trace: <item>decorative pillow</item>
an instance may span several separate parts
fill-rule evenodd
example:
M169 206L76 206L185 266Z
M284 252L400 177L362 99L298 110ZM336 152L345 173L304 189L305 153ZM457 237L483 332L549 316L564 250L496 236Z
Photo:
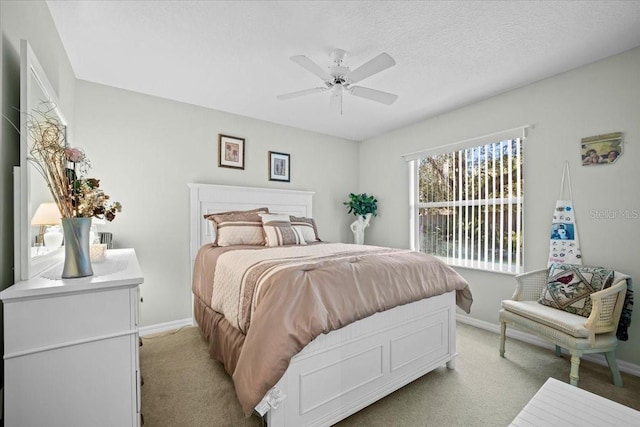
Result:
M259 215L261 216L264 234L266 239L266 246L273 247L287 245L306 245L306 242L302 234L295 228L291 224L288 214L268 214L264 213Z
M265 241L262 228L262 220L259 214L268 212L268 208L259 208L246 211L232 211L205 215L205 218L211 221L215 236L214 245L220 246L249 245L265 246Z
M553 264L549 270L548 282L538 302L546 306L552 307L585 317L589 317L592 307L590 294L612 286L614 274L613 270L603 268L569 264Z
M312 242L321 241L318 235L317 227L314 219L312 218L290 216L289 219L293 227L301 233L303 237L306 242Z
M265 207L260 207L262 208L257 208L249 210L241 210L222 212L218 212L214 213L206 214L203 215L204 219L209 219L213 221L213 216L227 215L231 214L246 213L250 213L254 212L261 213L269 213L269 208Z

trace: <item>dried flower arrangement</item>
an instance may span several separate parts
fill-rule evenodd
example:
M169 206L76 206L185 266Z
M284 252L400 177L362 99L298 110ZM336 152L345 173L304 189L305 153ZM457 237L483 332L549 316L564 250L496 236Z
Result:
M30 149L28 159L45 180L58 207L63 218L94 217L111 221L115 218L116 212L120 212L123 206L118 202L109 202L110 197L100 188L98 179L85 177L91 166L90 162L83 151L78 148L71 148L66 146L66 126L50 113L56 108L50 103L45 102L40 109L28 115L27 124L28 131L33 143Z

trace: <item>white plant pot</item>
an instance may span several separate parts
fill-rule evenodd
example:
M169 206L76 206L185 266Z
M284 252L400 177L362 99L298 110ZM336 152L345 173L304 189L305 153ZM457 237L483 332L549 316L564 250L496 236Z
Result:
M372 214L369 213L363 216L362 215L358 216L356 220L350 225L350 227L354 235L354 243L360 245L364 244L365 230L369 225Z

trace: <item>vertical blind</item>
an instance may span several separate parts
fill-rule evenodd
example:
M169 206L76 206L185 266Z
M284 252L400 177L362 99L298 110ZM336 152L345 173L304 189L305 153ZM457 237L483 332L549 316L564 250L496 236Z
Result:
M514 129L450 145L408 155L404 158L414 163L412 170L417 175L414 179L413 206L414 249L429 253L444 258L449 264L502 272L518 273L522 271L523 257L522 225L523 211L522 136L527 127L521 127L519 137Z

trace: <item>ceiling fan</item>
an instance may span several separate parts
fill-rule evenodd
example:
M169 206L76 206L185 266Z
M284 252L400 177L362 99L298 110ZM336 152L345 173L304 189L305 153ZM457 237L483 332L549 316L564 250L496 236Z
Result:
M382 53L352 71L346 66L341 65L347 53L341 49L336 49L330 55L335 65L331 66L326 70L321 67L304 55L297 55L290 58L291 60L323 80L324 86L317 87L280 95L276 98L280 100L286 100L318 92L332 90L330 101L331 106L342 114L342 96L344 92L360 97L388 105L394 104L399 95L365 87L353 85L396 64L395 60L386 53Z

